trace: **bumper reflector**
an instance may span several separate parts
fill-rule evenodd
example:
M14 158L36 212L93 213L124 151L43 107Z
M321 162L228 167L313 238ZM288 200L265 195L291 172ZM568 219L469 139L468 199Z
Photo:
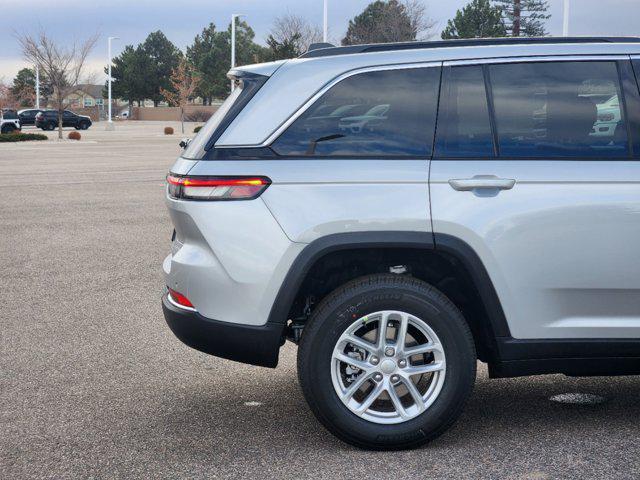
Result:
M187 297L180 293L170 288L168 288L170 299L176 304L183 307L194 309L193 304L189 301Z

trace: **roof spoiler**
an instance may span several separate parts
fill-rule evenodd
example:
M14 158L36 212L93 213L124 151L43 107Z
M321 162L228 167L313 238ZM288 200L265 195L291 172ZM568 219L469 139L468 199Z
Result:
M317 43L313 43L308 46L307 52L309 52L315 50L326 48L335 48L335 45L332 44L327 42L319 42Z

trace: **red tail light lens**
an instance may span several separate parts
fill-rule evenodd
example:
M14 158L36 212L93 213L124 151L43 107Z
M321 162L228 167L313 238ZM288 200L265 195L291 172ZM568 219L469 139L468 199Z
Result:
M169 294L172 300L179 305L185 307L190 308L194 308L193 304L189 301L187 297L180 293L170 288L168 288Z
M170 174L167 176L168 190L169 195L173 198L179 199L202 200L247 200L257 198L272 183L267 177L213 177L179 176Z

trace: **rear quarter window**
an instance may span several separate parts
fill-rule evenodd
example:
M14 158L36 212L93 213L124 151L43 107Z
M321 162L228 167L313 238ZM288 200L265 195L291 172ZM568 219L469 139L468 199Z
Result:
M440 78L440 67L425 67L374 71L355 74L334 85L294 121L291 125L271 146L278 155L286 156L353 157L425 157L431 155Z

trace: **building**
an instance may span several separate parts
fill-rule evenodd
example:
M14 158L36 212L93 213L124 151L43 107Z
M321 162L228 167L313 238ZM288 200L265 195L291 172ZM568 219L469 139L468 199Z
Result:
M65 97L65 104L67 104L69 108L85 108L97 106L102 110L106 102L103 93L104 85L84 84L80 84L74 91Z

